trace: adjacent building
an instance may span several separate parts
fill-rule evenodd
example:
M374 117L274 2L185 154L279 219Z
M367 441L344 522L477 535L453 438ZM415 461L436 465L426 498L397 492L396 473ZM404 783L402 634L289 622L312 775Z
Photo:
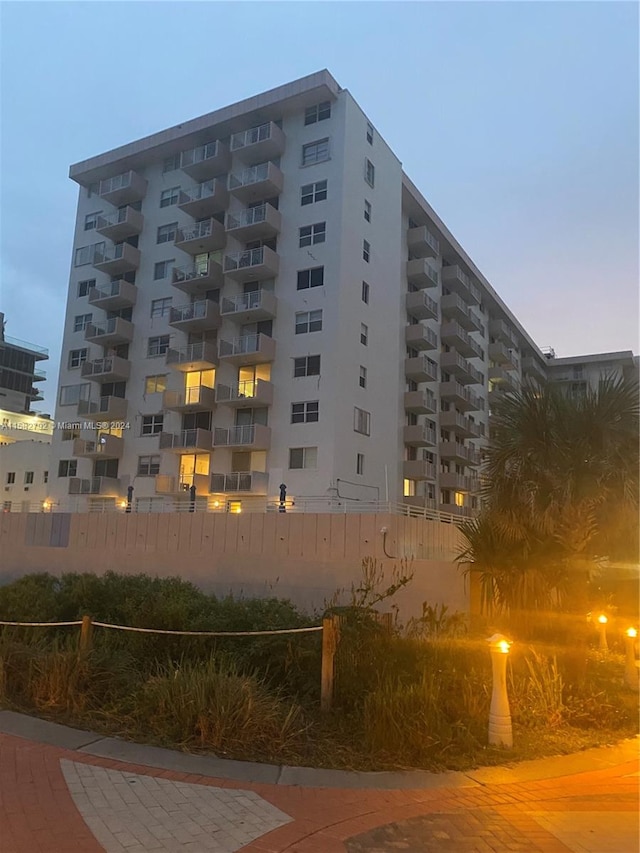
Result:
M595 390L602 379L638 381L638 357L629 351L602 353L571 357L557 358L554 351L550 350L546 353L547 361L547 372L548 380L560 385L565 393L573 396L580 395L589 390Z
M92 510L122 504L129 495L137 509L168 509L180 501L230 511L279 502L284 486L287 501L321 508L328 502L393 501L465 516L477 508L480 450L487 434L489 406L498 394L520 387L523 377L542 380L548 371L548 360L405 173L400 162L351 95L325 70L71 166L70 177L80 185L64 334L50 483L52 499Z

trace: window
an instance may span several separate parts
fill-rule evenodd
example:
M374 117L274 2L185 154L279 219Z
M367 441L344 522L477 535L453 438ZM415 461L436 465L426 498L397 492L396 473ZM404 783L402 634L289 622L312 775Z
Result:
M298 312L295 316L295 334L301 334L318 331L322 330L322 309L308 312Z
M372 162L367 158L365 165L365 180L371 187L375 187L375 168Z
M354 431L366 435L370 435L370 413L364 410L354 407Z
M157 244L171 242L175 239L178 223L174 222L158 227L157 232Z
M323 180L317 182L304 185L301 188L301 205L303 206L327 199L327 180Z
M90 280L84 280L79 282L77 286L77 295L79 298L88 296L91 287L95 287L96 283L95 278Z
M147 357L155 357L165 355L169 348L170 339L169 335L150 337L148 340Z
M90 389L91 387L89 383L85 383L79 384L65 386L60 387L60 406L75 405L77 406L80 400L88 400L90 395Z
M366 132L366 136L367 142L371 145L373 145L374 131L374 129L372 125L368 122L367 123Z
M87 359L88 348L70 350L68 365L69 369L79 368Z
M62 441L70 441L78 438L80 434L80 429L62 429Z
M150 375L145 377L145 394L165 392L166 388L166 375Z
M319 419L319 401L310 401L312 402L293 403L291 413L291 423L302 423L317 422Z
M311 356L307 356L294 359L294 377L303 377L307 376L320 375L320 355L315 355Z
M304 122L305 126L313 124L331 117L331 104L329 101L325 101L306 109Z
M362 322L361 326L360 337L360 341L362 345L367 346L368 344L368 326Z
M87 313L89 314L77 315L74 318L74 326L73 331L76 332L85 330L87 326L92 320L92 313Z
M180 187L174 187L169 189L163 190L160 197L160 207L163 208L171 206L177 204L180 190Z
M102 211L98 211L85 216L84 225L84 231L94 230L97 226L97 220Z
M151 307L151 318L160 318L169 314L172 301L172 297L168 297L152 300Z
M329 160L329 139L325 138L302 146L302 165L305 166L323 162Z
M87 198L91 198L93 195L97 195L99 192L99 183L90 183L87 188Z
M174 263L175 263L175 259L171 259L169 260L163 261L155 263L154 270L154 280L159 280L167 278L171 270Z
M138 463L137 476L155 476L159 474L160 466L160 455L147 455L138 457Z
M164 418L163 414L158 414L154 415L148 415L142 416L141 436L154 435L161 433L163 429L163 422Z
M317 447L303 447L299 448L289 448L289 469L313 469L317 467Z
M32 471L26 471L24 477L24 484L28 485L33 484L34 480L34 472Z
M49 472L48 471L44 471L43 474L43 483L46 484L48 483L49 476Z
M362 388L366 388L367 384L367 368L363 366L360 366L359 373L359 386Z
M180 169L181 165L181 157L180 152L165 159L163 163L163 173L174 171Z
M371 203L365 199L364 204L364 218L367 222L371 222L372 208Z
M356 474L360 475L364 475L364 454L360 453L357 453L356 458Z
M8 472L7 475L7 481L6 479L7 484L15 484L15 476L16 476L15 472Z
M299 228L299 246L302 247L325 242L326 236L326 222L322 222L307 226Z
M370 288L369 284L365 280L362 283L362 300L365 304L369 304Z
M324 284L324 266L300 270L297 272L297 291L325 285Z
M370 260L370 244L367 240L363 240L363 258L367 264Z
M58 477L75 477L77 472L77 460L71 459L73 460L60 460L58 470Z

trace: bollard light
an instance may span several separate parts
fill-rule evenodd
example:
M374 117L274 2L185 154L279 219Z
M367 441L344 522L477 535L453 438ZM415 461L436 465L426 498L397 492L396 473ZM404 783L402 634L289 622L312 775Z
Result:
M606 632L606 628L608 621L608 617L604 614L600 614L597 618L597 623L599 638L599 646L600 650L604 652L608 650L607 636Z
M508 656L512 643L508 638L500 634L495 634L488 639L492 665L493 686L489 719L489 728L488 741L490 745L497 745L509 748L513 746L512 725L506 683L506 666Z
M636 664L635 647L638 633L636 628L631 627L627 629L625 639L626 654L625 671L625 681L629 687L637 689L639 685L639 670Z

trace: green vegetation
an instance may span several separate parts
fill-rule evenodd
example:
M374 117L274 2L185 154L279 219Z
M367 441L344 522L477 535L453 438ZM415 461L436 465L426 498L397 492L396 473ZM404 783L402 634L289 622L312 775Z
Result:
M78 648L79 628L5 628L0 631L0 705L131 739L234 758L321 766L372 769L421 767L429 769L460 768L571 751L635 734L638 694L623 685L624 660L613 620L610 626L610 653L604 654L591 647L578 667L570 626L541 622L539 636L523 643L515 625L509 667L509 689L514 725L514 749L508 753L485 746L491 687L490 661L485 639L496 626L483 622L470 629L466 617L425 603L422 616L404 627L374 618L373 606L388 606L396 590L412 582L409 568L402 564L386 588L375 560L365 562L362 583L351 590L351 606L335 609L342 623L336 661L335 703L331 712L322 715L319 709L321 633L269 637L197 638L130 633L95 627L91 652L82 655ZM218 599L177 578L125 577L110 573L101 578L90 574L32 575L0 588L0 620L39 621L73 621L88 613L98 621L171 630L232 631L295 628L319 623L286 601Z

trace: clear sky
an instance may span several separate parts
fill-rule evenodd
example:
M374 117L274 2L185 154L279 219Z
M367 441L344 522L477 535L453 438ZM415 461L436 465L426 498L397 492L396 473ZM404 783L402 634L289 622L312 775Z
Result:
M559 356L638 348L638 4L599 2L319 2L71 2L1 2L0 11L1 85L1 308L7 316L7 334L51 348L44 410L53 410L68 279L77 190L67 176L70 164L326 67L350 91L403 163L404 168L539 346L553 346Z

